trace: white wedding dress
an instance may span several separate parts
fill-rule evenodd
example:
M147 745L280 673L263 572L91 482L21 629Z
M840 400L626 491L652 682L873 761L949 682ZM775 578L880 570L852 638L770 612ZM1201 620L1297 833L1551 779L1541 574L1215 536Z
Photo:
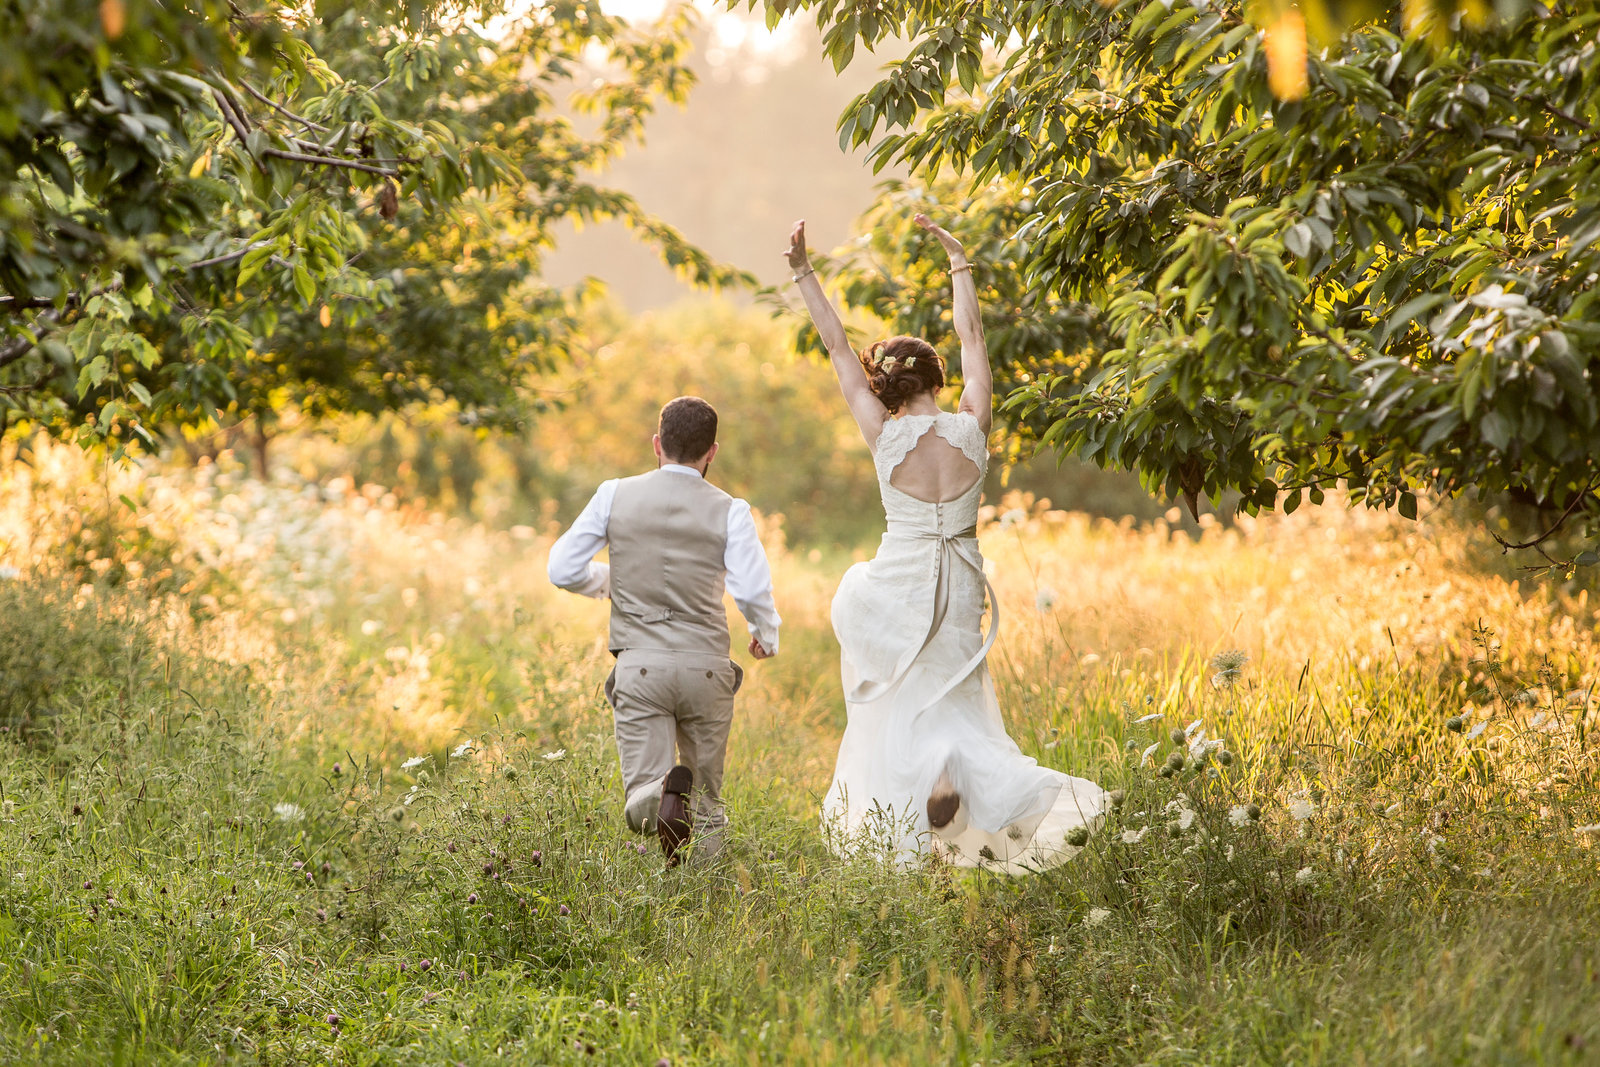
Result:
M985 658L998 630L998 615L974 532L987 456L986 437L972 414L943 412L936 415L906 415L885 424L874 457L888 526L875 557L846 571L832 604L832 621L841 651L848 720L822 816L831 841L841 853L865 847L885 849L903 865L932 850L951 863L1020 873L1064 862L1080 851L1066 840L1079 827L1095 828L1108 805L1107 793L1094 783L1041 766L1022 752L1006 732ZM891 484L891 473L931 430L960 450L977 467L977 482L958 498L936 504L913 497ZM944 774L962 801L954 820L935 832L925 809L930 793ZM993 609L989 633L981 631L986 589Z

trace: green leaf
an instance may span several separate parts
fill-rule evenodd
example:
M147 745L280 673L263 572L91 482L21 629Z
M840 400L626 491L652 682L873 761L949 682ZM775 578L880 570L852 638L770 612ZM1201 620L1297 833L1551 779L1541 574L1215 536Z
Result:
M1414 521L1417 517L1417 500L1414 494L1410 492L1401 492L1398 503L1398 510L1402 517Z

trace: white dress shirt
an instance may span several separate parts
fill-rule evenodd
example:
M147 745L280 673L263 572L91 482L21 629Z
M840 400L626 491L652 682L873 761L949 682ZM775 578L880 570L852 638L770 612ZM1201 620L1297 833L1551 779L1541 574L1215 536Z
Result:
M725 553L726 587L746 621L750 632L770 655L778 652L780 619L774 604L770 566L760 541L748 502L734 498L728 511ZM608 543L607 532L617 483L615 479L602 483L574 523L551 547L547 571L552 584L569 591L594 598L610 597L609 566L592 558ZM686 476L703 477L696 468L664 462L660 470Z

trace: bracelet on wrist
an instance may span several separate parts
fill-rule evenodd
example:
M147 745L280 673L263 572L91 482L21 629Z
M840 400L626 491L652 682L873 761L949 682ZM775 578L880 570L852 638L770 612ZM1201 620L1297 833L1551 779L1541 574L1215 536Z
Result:
M808 267L804 272L793 274L793 281L797 283L804 279L806 277L815 273L814 268Z
M970 272L972 268L970 262L959 266L954 266L949 269L949 273L952 275L964 271Z

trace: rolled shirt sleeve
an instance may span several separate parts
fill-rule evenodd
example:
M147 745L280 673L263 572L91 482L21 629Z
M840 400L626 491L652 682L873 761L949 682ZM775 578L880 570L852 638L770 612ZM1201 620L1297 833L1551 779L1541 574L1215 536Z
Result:
M602 484L569 529L563 533L551 547L547 568L550 581L559 588L593 598L609 598L610 589L609 566L594 560L594 556L608 544L607 532L617 481L612 479Z
M726 587L746 621L750 632L768 653L778 653L781 619L775 607L770 566L756 528L749 503L736 497L728 511L725 555Z

